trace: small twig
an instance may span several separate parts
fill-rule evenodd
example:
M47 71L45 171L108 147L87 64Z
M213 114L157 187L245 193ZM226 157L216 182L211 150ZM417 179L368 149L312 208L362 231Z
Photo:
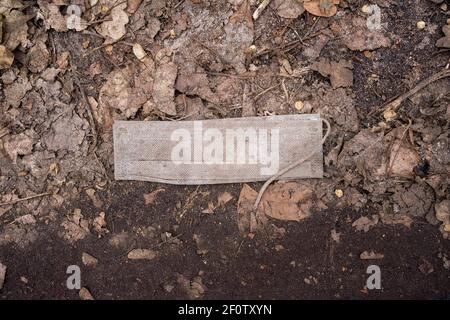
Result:
M415 87L403 94L398 97L384 106L383 109L384 112L389 110L396 111L403 102L407 99L415 94L419 91L427 86L432 83L443 78L450 76L450 69L446 68L434 74L428 78L418 83ZM377 108L368 115L378 111L381 108Z
M25 201L33 199L40 197L42 197L47 196L52 194L52 192L45 192L47 193L43 193L27 197L14 200L9 202L1 203L0 202L0 206L14 205L14 204Z
M253 100L256 101L259 97L272 90L275 88L276 88L281 84L277 84L275 85L270 87L257 94L253 97Z
M271 0L263 0L262 2L254 12L253 15L253 19L256 20L257 20L268 5L270 4Z

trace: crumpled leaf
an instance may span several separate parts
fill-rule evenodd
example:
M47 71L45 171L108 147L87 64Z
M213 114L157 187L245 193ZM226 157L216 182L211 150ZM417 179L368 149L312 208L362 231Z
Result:
M327 58L321 58L312 64L311 69L319 72L323 76L330 77L331 84L334 89L340 87L348 87L353 85L353 74L351 70L353 67L350 61L340 60L339 62L331 61Z
M302 4L303 0L275 0L271 2L271 7L275 9L276 9L277 14L281 17L290 19L294 19L300 16L305 10Z
M180 71L180 73L177 78L175 86L176 90L189 95L196 95L203 99L214 103L218 102L217 96L212 92L209 86L209 83L206 72L197 72L193 73L187 72L184 73Z
M50 54L45 43L44 39L39 39L33 47L29 51L27 55L27 66L30 71L34 73L38 73L43 71L48 65L50 61Z
M443 25L442 31L444 32L445 36L437 40L436 45L437 47L446 48L450 48L450 25L445 25L444 27Z
M156 108L165 113L169 115L176 115L176 106L174 101L175 89L175 82L177 78L178 68L176 64L170 60L170 52L158 52L157 59L157 66L154 77L156 80L153 86L153 98Z
M11 135L7 136L4 145L4 149L8 155L11 159L13 163L16 163L17 156L24 156L32 153L33 146L37 137L37 135L32 128L27 130L17 135Z
M81 213L81 209L75 209L71 215L66 217L63 221L61 225L65 230L60 232L60 236L71 243L84 239L90 232L89 229L89 221L85 219Z
M177 282L183 291L187 294L190 299L196 299L201 298L204 294L206 290L206 288L203 284L201 276L197 276L190 280L183 275L181 274L177 274Z
M58 32L67 32L67 17L63 15L60 11L58 6L50 1L46 0L38 0L38 4L40 9L40 14L44 21L45 26L47 30L51 28Z
M142 2L142 0L127 0L127 12L131 14L135 13L141 4Z
M254 31L252 15L249 2L248 0L244 0L238 9L230 18L228 23L225 27L225 38L217 50L223 61L233 66L238 73L246 72L245 64L246 52L248 48L252 45L254 38Z
M310 13L316 16L325 17L329 17L334 16L337 12L337 7L336 5L341 1L337 0L311 0L313 1L309 1L303 2L304 9Z
M309 217L311 214L313 190L310 186L294 182L279 182L269 186L263 196L259 207L263 210L264 214L273 218L281 220L295 221L299 221Z
M1 45L0 46L0 70L9 68L12 64L14 60L14 56L11 51L8 50L5 46Z
M85 138L86 132L83 127L88 125L86 120L79 117L75 112L71 114L68 111L64 116L58 117L58 119L53 122L51 129L42 136L42 141L49 151L57 151L64 150L73 152L79 150L81 144Z
M237 211L238 214L237 219L238 227L241 233L252 233L258 230L263 228L267 221L267 219L261 211L253 212L253 206L258 194L256 191L246 184L245 183L242 189L238 200Z
M20 44L24 48L28 47L29 42L28 37L28 27L27 22L30 18L30 17L17 10L12 10L4 13L5 15L3 29L4 35L3 40L5 41L4 45L11 51L15 50Z
M145 204L147 205L152 204L154 204L156 197L159 193L167 191L163 188L159 188L149 193L143 195Z
M96 29L101 35L107 38L106 42L112 42L116 41L120 39L125 35L126 31L125 25L129 22L129 18L127 13L125 12L127 5L125 2L117 3L117 1L109 0L105 4L108 8L112 8L110 12L111 21L106 21L99 25Z
M334 33L341 37L345 45L352 51L363 51L367 50L371 51L383 47L389 47L392 41L385 35L385 31L381 28L378 30L369 30L366 25L366 20L362 17L349 15L345 15L331 26Z
M351 225L357 229L355 230L367 232L373 227L378 224L379 220L379 219L378 215L372 215L372 217L370 218L365 216L361 217L353 222Z

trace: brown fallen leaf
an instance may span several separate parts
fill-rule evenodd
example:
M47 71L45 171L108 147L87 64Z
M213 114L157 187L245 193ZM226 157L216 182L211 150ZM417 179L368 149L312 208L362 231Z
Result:
M0 46L0 70L9 68L12 64L14 60L14 56L5 46L1 45Z
M157 255L155 251L148 249L134 249L130 251L127 256L129 260L153 260Z
M246 184L244 184L239 197L238 202L237 209L238 215L237 217L238 227L241 233L252 233L261 228L267 223L267 219L262 211L253 212L253 206L258 194L256 191Z
M79 292L79 296L81 300L94 300L94 298L88 289L84 287L82 287Z
M259 210L261 209L264 214L273 218L281 220L298 221L307 218L311 215L310 211L312 206L312 198L313 192L311 187L306 185L295 182L279 182L269 187L262 198Z
M196 299L201 298L204 294L206 290L206 288L203 284L202 282L202 278L199 276L194 277L191 281L183 275L179 274L177 274L177 282L183 291L187 294L190 299Z
M101 212L98 217L96 217L93 221L93 225L94 229L98 234L98 236L99 238L109 232L109 231L106 227L105 213L103 212Z
M165 192L165 189L163 188L159 188L147 194L145 194L143 195L145 204L147 205L152 204L154 204L157 195L162 192Z
M82 261L85 266L91 267L95 267L97 265L98 261L98 259L89 254L85 252L83 252L82 255Z
M369 231L369 229L378 224L379 218L377 215L373 215L372 218L366 217L365 216L361 217L353 222L352 225L354 227L359 231L363 231L362 230L365 232Z
M281 17L290 19L294 19L300 16L305 10L302 4L303 0L275 0L271 2L271 7L275 9L276 9L277 14Z
M395 225L400 224L405 226L408 228L410 228L413 221L411 217L405 214L388 214L380 213L380 216L382 223L389 225Z
M379 260L384 258L384 254L380 253L377 253L372 250L370 251L365 251L360 254L360 259L365 260Z
M312 64L311 69L318 72L323 76L330 77L331 84L333 88L344 87L348 87L353 85L353 74L351 70L353 68L351 62L340 60L339 62L331 61L327 58L321 58Z
M218 207L225 205L227 203L233 199L233 196L228 192L224 192L218 196Z
M142 0L128 0L127 3L127 12L131 14L135 13L141 4L142 2Z
M156 108L165 113L169 115L176 115L176 108L174 100L175 90L175 83L178 73L178 69L176 65L172 62L165 62L157 67L154 78L158 80L154 83L153 90L153 97L155 104Z
M314 0L310 1L307 1L303 3L304 9L310 13L316 16L325 17L329 17L334 16L337 12L337 7L336 5L341 1L337 0Z
M92 188L90 188L85 190L86 193L96 208L101 208L103 205L103 200L102 202L96 193L96 190Z

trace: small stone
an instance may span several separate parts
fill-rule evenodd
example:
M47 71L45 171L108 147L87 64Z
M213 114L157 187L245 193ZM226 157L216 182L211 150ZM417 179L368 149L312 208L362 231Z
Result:
M142 60L147 56L146 52L143 48L139 43L135 43L133 46L133 51L134 55L139 59L137 60Z
M364 13L369 13L370 7L368 4L366 4L361 7L361 11Z
M301 111L303 109L304 105L305 104L301 101L299 100L295 102L295 108L299 111Z
M81 300L94 300L94 298L88 289L84 287L82 287L79 292L79 296Z
M443 11L447 11L448 7L449 6L445 3L443 3L442 5L441 3L440 9Z
M420 30L424 29L426 25L427 24L423 21L418 21L417 24L417 28Z
M386 110L383 114L383 116L387 122L391 121L395 119L397 115L395 111L391 110Z
M339 198L341 198L344 194L343 190L339 189L336 189L335 191L335 195Z
M276 244L275 249L277 252L284 250L284 247L281 245L277 245Z

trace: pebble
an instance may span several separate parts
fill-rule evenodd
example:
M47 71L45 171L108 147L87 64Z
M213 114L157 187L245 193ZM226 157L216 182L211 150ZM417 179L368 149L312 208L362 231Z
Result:
M335 195L339 198L341 198L344 194L344 192L340 189L336 189L335 191Z
M426 25L427 24L423 21L418 21L417 24L417 28L420 30L424 29Z

